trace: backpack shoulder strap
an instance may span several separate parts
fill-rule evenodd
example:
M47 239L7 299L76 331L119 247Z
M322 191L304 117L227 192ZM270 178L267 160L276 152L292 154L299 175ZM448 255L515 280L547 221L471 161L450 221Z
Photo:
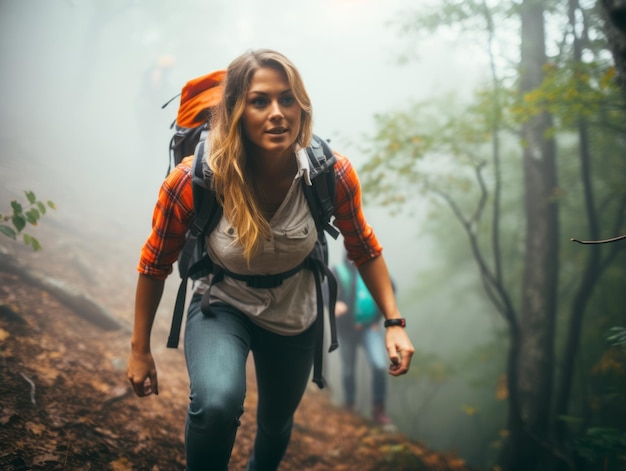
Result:
M326 141L317 135L313 135L310 145L306 149L311 167L311 179L313 179L333 166L336 162L336 158L330 147Z
M334 211L335 205L336 181L334 166L337 159L326 141L318 136L314 135L311 144L306 149L310 164L310 175L312 186L304 185L304 192L317 228L320 235L324 230L336 240L339 234L336 228L330 225L330 221Z
M203 236L210 234L218 224L222 214L222 207L218 204L215 192L211 186L211 172L204 160L205 146L205 141L203 137L196 147L192 164L192 185L194 212L194 219L189 231L185 244L178 260L179 273L183 279L189 276L189 270L195 261L196 244L203 241Z
M303 190L306 198L318 232L318 243L313 252L317 254L310 257L316 282L317 307L316 336L314 352L313 381L322 389L325 383L322 373L324 327L322 283L326 280L328 287L328 312L330 327L330 340L329 353L338 347L335 317L335 304L337 296L337 283L334 275L328 266L328 248L325 236L325 232L335 239L339 236L339 232L330 223L335 208L336 178L334 166L336 158L326 141L315 135L306 150L309 161L311 186L307 185L303 179Z
M209 234L214 230L222 216L222 206L218 204L216 195L212 185L212 173L204 157L205 155L206 139L204 133L195 149L192 167L192 180L193 190L194 212L195 215L194 222L190 229L193 235L197 236L201 234L205 235Z
M201 269L201 265L209 261L207 257L203 257L204 247L204 237L215 229L221 218L223 211L222 207L217 201L215 192L211 186L211 174L205 162L204 156L205 150L205 139L201 138L195 150L192 165L192 182L194 209L194 220L189 230L185 244L178 258L178 267L181 280L176 298L173 316L167 343L167 348L177 348L178 346L185 304L188 279L192 273Z

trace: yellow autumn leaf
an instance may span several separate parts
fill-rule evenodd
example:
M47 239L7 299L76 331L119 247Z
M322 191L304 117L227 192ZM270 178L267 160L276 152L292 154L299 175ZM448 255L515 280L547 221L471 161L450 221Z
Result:
M5 330L0 328L0 341L4 341L5 340L10 336L9 332Z
M131 471L133 468L132 464L127 458L123 457L117 460L110 463L111 470L114 471Z
M36 435L40 435L44 432L46 428L43 424L32 422L27 425L27 429L31 432Z
M496 398L499 400L504 400L508 398L508 396L507 375L503 374L499 376L496 391Z
M463 459L459 458L454 458L454 457L449 459L448 466L452 469L458 468L459 469L464 469L466 465L465 461Z
M611 83L613 82L615 75L615 69L612 67L607 70L607 72L601 77L600 81L600 85L602 89L604 89L608 88Z
M500 439L494 441L489 444L489 447L495 450L498 450L502 448L503 447L503 443Z
M466 414L471 416L476 414L477 413L477 409L471 406L467 405L463 405L462 408L462 409Z
M617 374L622 374L625 368L624 361L625 359L623 353L618 349L610 349L605 351L601 358L593 367L592 372L594 375L601 374L608 374L612 373Z
M434 469L440 469L443 467L441 461L442 463L442 457L434 453L432 454L424 457L423 459L424 463Z

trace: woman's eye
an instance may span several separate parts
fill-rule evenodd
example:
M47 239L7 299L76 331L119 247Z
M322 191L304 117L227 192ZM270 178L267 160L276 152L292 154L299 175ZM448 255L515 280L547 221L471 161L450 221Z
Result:
M264 106L266 103L266 99L262 98L256 98L251 101L253 106L260 107Z
M280 99L282 104L287 106L291 105L295 103L295 98L292 96L287 96Z

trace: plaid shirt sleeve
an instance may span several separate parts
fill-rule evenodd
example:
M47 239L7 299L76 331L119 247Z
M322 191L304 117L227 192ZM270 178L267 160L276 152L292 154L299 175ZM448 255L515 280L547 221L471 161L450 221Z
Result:
M192 156L182 161L167 177L161 187L156 205L153 213L151 233L141 250L140 260L137 269L140 273L158 279L165 279L172 271L172 267L184 245L187 231L193 218L193 198L191 180L191 164Z
M333 224L339 229L344 239L344 244L348 254L348 258L354 262L357 266L371 259L378 257L382 252L382 248L371 226L366 222L361 205L361 186L356 171L349 160L339 153L335 153L338 161L335 166L336 177L336 200Z

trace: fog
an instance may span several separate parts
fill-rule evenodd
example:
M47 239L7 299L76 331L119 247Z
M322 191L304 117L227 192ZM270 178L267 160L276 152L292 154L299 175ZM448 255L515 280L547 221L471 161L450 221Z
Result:
M119 212L129 217L122 226L125 232L144 234L158 187L167 169L169 126L175 117L177 100L162 111L160 106L176 94L188 79L225 66L237 55L249 48L271 47L285 53L300 68L313 102L316 134L332 140L334 147L358 164L363 161L357 150L358 141L371 130L373 114L400 106L408 100L421 99L446 90L461 88L457 78L462 75L466 86L476 68L466 55L454 54L454 45L435 39L419 46L420 62L400 67L397 57L411 46L386 24L412 2L397 0L389 2L359 1L257 2L253 1L169 2L94 2L29 0L1 3L3 124L2 129L2 173L13 170L12 155L28 148L36 162L33 171L42 173L36 182L63 211L77 214L89 209L113 217L112 225L119 226ZM387 230L386 211L370 210L370 219L383 241L400 236L413 241L417 224L410 222L405 230ZM164 58L173 64L157 86L146 91L149 71ZM392 261L394 246L402 256L410 245L391 240L385 244ZM398 270L415 268L416 263L408 263Z
M405 0L307 0L292 2L241 0L182 1L38 0L1 0L0 5L2 124L0 128L2 204L21 196L24 189L33 189L39 197L54 200L59 210L49 218L57 218L73 227L119 242L120 271L133 277L139 250L148 233L155 197L168 167L168 145L178 100L161 110L161 105L178 93L187 80L225 66L246 49L274 48L288 56L300 70L313 102L315 131L359 166L365 161L358 151L361 139L372 131L374 114L398 108L407 102L450 92L465 93L480 79L483 67L473 56L445 38L433 37L421 44L411 44L387 23L416 2ZM421 201L412 202L413 215L390 216L387 209L367 205L366 214L385 248L384 253L400 293L408 291L436 260L429 259L431 244ZM446 312L420 313L420 306L400 305L409 322L419 322L421 332L413 342L433 349L443 341L435 333L447 330L453 343L470 322L453 324ZM169 63L157 86L150 87L150 72L158 63ZM397 59L407 51L417 52L418 60L402 66ZM340 242L332 246L332 259L336 260L341 249ZM336 364L329 377L337 382ZM170 281L166 289L175 292L175 282Z

